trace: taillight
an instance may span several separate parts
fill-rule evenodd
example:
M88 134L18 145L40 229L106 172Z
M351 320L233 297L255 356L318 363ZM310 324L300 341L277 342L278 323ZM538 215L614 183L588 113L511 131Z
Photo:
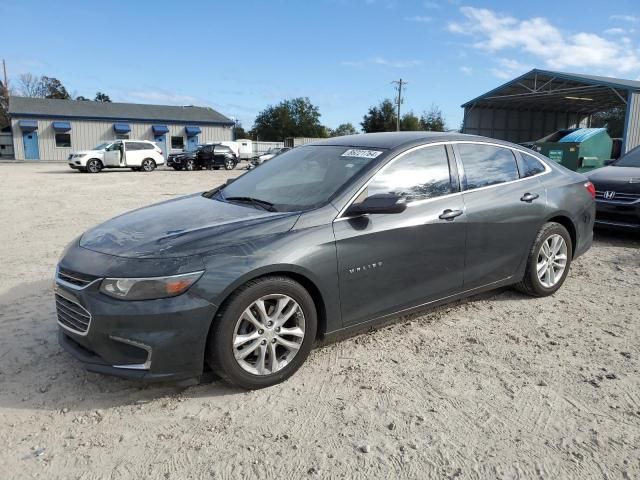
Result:
M584 186L593 198L595 199L596 195L596 190L594 185L589 181L588 181L584 183Z

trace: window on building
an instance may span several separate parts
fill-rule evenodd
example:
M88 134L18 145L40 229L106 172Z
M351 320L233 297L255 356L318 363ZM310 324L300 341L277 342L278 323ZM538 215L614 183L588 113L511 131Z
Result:
M409 202L432 198L452 193L452 187L447 154L444 146L435 146L417 149L403 156L391 164L384 170L375 176L366 190L366 197L376 194L391 193L405 198Z
M184 137L180 136L172 136L171 139L171 148L174 149L184 149Z
M458 146L464 167L466 179L466 189L469 190L506 182L518 179L519 175L515 157L513 153L510 149L480 144L459 144Z
M71 147L71 137L69 133L56 133L55 135L55 139L56 147L61 148L67 148Z

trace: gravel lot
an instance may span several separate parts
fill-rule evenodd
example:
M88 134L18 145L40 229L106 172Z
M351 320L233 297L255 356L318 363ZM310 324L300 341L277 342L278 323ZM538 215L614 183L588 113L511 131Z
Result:
M243 392L216 381L182 390L170 385L149 386L88 373L57 345L52 283L54 266L64 246L83 230L124 211L191 192L207 189L240 172L189 172L159 171L149 174L115 171L93 175L76 173L59 164L0 164L0 329L0 479L25 478L275 478L519 478L640 479L640 236L597 232L594 247L574 264L564 287L552 298L530 299L510 290L498 291L420 315L400 319L380 329L316 349L298 373L287 383L257 392Z

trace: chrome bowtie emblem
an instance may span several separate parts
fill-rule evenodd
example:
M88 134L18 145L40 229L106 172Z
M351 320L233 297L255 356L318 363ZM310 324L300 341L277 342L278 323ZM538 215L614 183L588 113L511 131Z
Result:
M605 191L603 197L604 195L604 199L610 200L614 198L616 194L616 192L614 191Z

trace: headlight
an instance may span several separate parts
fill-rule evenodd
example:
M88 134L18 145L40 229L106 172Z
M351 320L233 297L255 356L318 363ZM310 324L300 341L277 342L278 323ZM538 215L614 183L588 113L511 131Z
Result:
M87 155L84 154L76 154L75 153L74 158L82 158Z
M125 300L144 300L166 298L180 295L188 290L202 275L204 271L200 271L191 273L164 277L138 278L107 278L103 280L100 287L100 291L105 294L114 298Z

